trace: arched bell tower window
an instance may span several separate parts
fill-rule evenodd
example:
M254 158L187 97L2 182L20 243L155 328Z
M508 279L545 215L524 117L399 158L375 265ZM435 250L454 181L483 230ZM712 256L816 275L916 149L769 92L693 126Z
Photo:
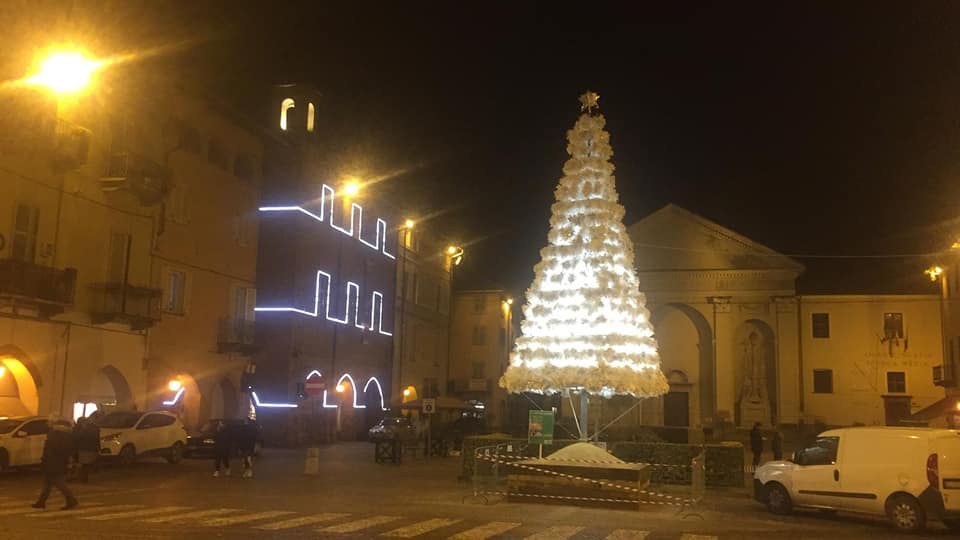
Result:
M307 125L307 131L311 133L314 131L314 124L315 108L313 102L309 103L308 102Z
M291 98L286 98L281 102L280 113L280 129L286 131L287 129L287 122L288 110L295 107L295 101Z

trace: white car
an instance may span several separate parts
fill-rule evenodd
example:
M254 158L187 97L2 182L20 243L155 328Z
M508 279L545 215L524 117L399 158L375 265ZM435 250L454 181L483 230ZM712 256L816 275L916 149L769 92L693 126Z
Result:
M941 520L949 529L960 530L960 431L944 429L884 427L859 427L826 431L818 436L814 445L796 452L792 460L770 462L758 467L754 479L754 497L774 513L783 514L791 512L794 507L805 507L833 511L838 510L888 516L895 527L905 533L923 530L928 519Z
M169 463L179 463L183 458L187 437L187 433L181 421L173 414L166 411L141 412L137 411L112 411L96 421L100 429L100 457L119 459L121 464L130 464L140 457L153 456L164 457Z
M44 445L49 427L47 418L43 417L0 418L0 471L10 468L37 465L41 463Z

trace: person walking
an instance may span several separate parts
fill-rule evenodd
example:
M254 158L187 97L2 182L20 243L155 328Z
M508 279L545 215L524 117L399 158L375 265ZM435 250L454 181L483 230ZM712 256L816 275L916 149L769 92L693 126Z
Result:
M763 452L763 436L761 430L760 431L761 423L756 421L750 433L750 442L753 455L753 462L754 470L760 464L762 452Z
M237 433L237 447L243 463L243 478L253 478L253 459L255 454L257 438L258 434L254 423L248 419L238 426Z
M79 480L84 483L88 483L90 470L94 469L100 452L100 434L99 427L89 418L79 418L73 432L77 449L79 467Z
M70 458L74 455L76 448L69 421L51 415L49 422L49 430L44 444L41 462L41 468L43 476L43 488L38 499L32 506L33 508L44 509L52 487L56 487L62 494L65 500L65 505L60 510L68 510L77 506L78 502L66 483L66 475Z
M215 470L213 476L218 478L221 474L221 465L223 469L224 476L230 476L230 464L229 459L232 448L232 443L230 434L224 421L218 421L214 435Z
M779 430L775 430L773 436L771 445L774 458L775 461L781 461L783 458L783 436Z

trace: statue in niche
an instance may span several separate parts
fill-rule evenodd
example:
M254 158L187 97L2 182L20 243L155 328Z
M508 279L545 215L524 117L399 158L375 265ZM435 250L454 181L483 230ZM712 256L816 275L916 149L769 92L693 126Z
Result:
M756 421L767 426L770 422L770 404L767 394L767 383L765 347L761 337L756 331L751 331L748 337L743 343L743 376L739 398L740 416L740 426L752 425Z

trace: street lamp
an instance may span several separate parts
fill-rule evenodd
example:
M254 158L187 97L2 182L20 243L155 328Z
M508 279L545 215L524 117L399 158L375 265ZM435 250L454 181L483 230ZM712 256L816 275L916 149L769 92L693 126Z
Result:
M59 95L67 95L79 92L88 86L93 75L105 62L87 58L81 51L56 51L49 54L40 64L37 73L24 80L29 84L44 87Z
M361 188L360 183L354 180L351 180L345 184L344 189L344 193L348 196L353 197L359 194Z
M2 365L0 365L0 378L3 378L6 372L6 367Z
M932 282L936 282L943 273L944 271L942 267L938 265L935 265L925 270L924 273L928 275Z
M179 391L182 387L182 382L178 379L173 379L169 381L167 386L170 391L175 392Z
M461 247L453 245L447 246L446 253L447 254L454 266L460 265L463 259L464 253L463 249Z
M404 223L404 227L407 229L413 229L415 224L414 220L410 219L406 219Z

